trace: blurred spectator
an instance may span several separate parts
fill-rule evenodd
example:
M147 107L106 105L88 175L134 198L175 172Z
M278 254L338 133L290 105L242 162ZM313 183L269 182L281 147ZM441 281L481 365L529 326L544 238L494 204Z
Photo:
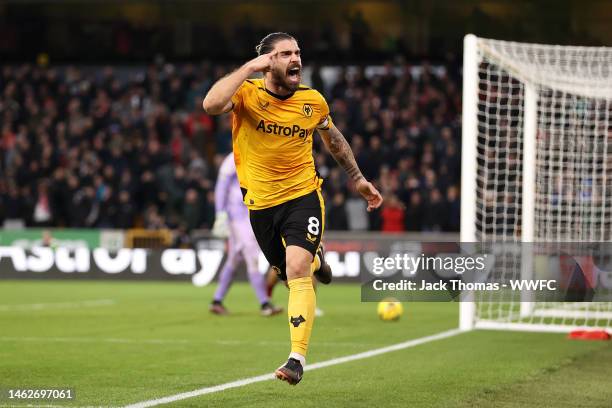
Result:
M130 194L128 190L120 190L118 198L118 209L116 217L116 227L118 228L125 229L132 228L134 224L135 210Z
M422 231L423 227L423 219L425 211L425 208L423 204L421 193L419 191L413 190L409 197L409 202L407 205L405 220L405 230L411 232L418 232Z
M458 187L454 185L448 188L447 193L448 217L447 216L448 223L444 226L444 230L449 231L459 231L460 223L460 215L461 207Z
M339 192L334 194L331 205L326 213L328 220L326 227L329 230L347 230L348 226L347 213L345 203L345 198L343 193Z
M227 114L220 117L218 121L219 126L214 136L215 140L216 150L217 154L221 154L224 155L232 151L232 136L231 132L232 116L233 115Z
M175 231L174 230L173 242L172 244L173 248L191 248L193 244L187 227L184 223L181 223Z
M382 222L381 231L386 232L399 232L404 231L404 227L405 213L404 206L398 199L396 195L392 194L385 198L380 216Z
M214 222L215 216L215 209L214 190L210 189L206 194L206 200L203 207L203 225L207 228L211 229Z
M364 231L368 230L370 225L369 218L367 211L367 203L361 197L356 195L353 193L346 201L346 211L348 219L348 226L349 230L356 231Z
M196 190L194 189L189 189L186 193L185 202L183 206L182 212L184 221L184 225L188 231L198 227L200 224L203 217L202 209L199 203L200 199Z
M426 231L443 231L447 222L445 218L448 213L447 205L446 205L440 192L436 187L429 191L429 199L425 211L423 230Z
M46 181L39 181L38 187L36 201L34 209L33 218L34 224L37 226L48 226L52 224L53 218L51 206L51 201L48 194L48 186Z
M73 197L74 215L72 219L71 226L76 228L93 227L98 215L98 206L96 200L94 187L90 185L86 185L77 191Z

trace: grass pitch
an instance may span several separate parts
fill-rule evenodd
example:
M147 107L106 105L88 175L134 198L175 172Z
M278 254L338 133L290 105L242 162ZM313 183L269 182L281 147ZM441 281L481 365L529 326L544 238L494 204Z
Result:
M69 387L75 390L75 401L20 402L1 398L0 406L120 406L202 388L271 372L286 359L289 349L286 315L269 318L260 317L254 295L247 284L235 284L225 302L231 313L227 318L210 315L207 310L215 286L196 288L188 283L71 281L0 281L0 388L22 388ZM564 335L507 332L475 331L403 350L305 373L302 383L294 387L278 381L267 381L172 403L175 407L285 407L295 403L302 407L409 407L612 407L612 345L608 342L583 342L566 340ZM315 322L308 362L313 363L369 350L457 328L458 305L448 303L409 303L399 322L382 322L376 317L376 304L361 303L358 285L333 285L319 289L317 301L326 314ZM286 305L286 290L279 286L275 292L275 303Z

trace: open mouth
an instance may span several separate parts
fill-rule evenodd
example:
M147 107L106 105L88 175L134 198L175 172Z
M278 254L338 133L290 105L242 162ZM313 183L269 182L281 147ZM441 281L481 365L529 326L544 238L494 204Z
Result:
M299 81L300 79L301 68L298 66L294 66L296 67L292 67L287 70L287 75L288 79L295 82L295 81Z

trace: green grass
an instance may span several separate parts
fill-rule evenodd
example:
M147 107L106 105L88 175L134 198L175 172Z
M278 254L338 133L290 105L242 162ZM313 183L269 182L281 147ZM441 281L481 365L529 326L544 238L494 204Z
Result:
M215 287L196 288L186 283L0 281L0 387L73 387L76 392L76 401L52 403L64 406L117 406L165 396L271 372L286 358L289 350L286 316L260 318L254 295L246 284L235 284L226 300L231 317L211 316L206 309ZM283 407L289 404L287 398L299 402L300 407L358 406L371 407L608 407L612 406L612 348L609 342L583 342L566 340L564 335L476 331L392 353L308 372L301 384L294 388L277 381L267 381L169 404L178 407L226 406ZM360 303L359 287L355 285L332 285L319 289L318 300L325 313L315 324L308 361L313 363L433 334L456 327L458 306L452 303L405 303L405 313L400 321L387 323L377 320L374 303ZM279 286L274 297L278 304L286 304L286 291ZM66 302L99 301L75 307ZM44 304L39 308L24 306L29 304ZM0 407L9 403L0 399Z

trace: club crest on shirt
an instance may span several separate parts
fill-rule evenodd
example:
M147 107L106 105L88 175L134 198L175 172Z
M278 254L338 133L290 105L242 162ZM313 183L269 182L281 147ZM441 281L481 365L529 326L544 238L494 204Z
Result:
M311 117L313 112L313 109L310 104L304 104L303 107L303 112L306 117Z

